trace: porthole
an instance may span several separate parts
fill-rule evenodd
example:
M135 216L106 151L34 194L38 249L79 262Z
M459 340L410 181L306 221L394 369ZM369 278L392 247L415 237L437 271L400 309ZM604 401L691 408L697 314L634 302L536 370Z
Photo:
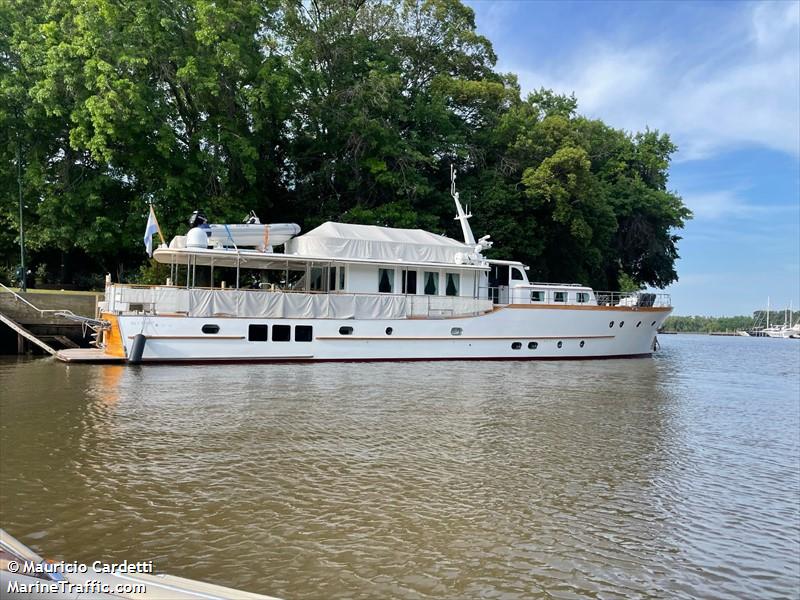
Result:
M339 328L339 334L342 335L352 335L354 330L353 331L353 327L347 326L343 326Z
M642 322L640 321L638 321L636 326L637 328L641 326Z
M656 321L653 321L651 324L651 326L655 326L656 325Z
M206 324L202 326L202 332L205 334L216 334L219 332L220 328L218 325L214 324Z
M560 350L563 347L563 343L564 342L560 341L557 344L557 346Z
M614 324L614 321L611 321L609 324L609 328L613 328Z
M462 328L458 327L455 327L451 328L451 335L456 336L461 336L463 332Z
M624 325L624 321L620 321L619 326L621 329Z
M386 335L392 335L393 332L393 328L391 327L387 327L385 330Z
M521 349L522 345L521 342L513 342L511 346L511 347L513 350L517 350Z
M536 350L538 347L538 342L533 341L528 343L528 348L532 350Z
M581 340L579 345L581 349L582 348L585 346L585 341L583 340Z

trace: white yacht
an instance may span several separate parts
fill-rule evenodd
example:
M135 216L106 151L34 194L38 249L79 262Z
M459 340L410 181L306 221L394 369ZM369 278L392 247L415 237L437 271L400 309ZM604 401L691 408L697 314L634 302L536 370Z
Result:
M107 355L132 362L207 361L349 361L464 359L579 359L646 356L654 352L657 331L672 310L668 294L597 292L580 284L529 282L527 267L517 261L488 259L483 254L492 244L488 236L475 240L455 187L454 176L452 193L464 240L460 241L425 231L328 222L302 235L297 224L260 224L253 214L246 225L209 225L202 214L194 213L189 232L154 250L154 259L170 266L171 275L165 285L141 286L107 283L104 301L99 306L102 324L98 343Z

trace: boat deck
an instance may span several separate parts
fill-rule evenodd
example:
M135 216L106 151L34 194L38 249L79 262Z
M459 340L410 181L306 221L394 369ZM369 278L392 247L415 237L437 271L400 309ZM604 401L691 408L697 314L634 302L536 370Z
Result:
M55 355L60 361L71 363L81 362L88 363L121 363L125 362L125 358L108 355L103 349L95 348L75 348L71 349L66 349L58 351Z

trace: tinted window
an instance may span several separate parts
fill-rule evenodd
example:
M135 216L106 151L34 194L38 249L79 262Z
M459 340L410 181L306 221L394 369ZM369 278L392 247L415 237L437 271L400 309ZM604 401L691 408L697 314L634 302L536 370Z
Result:
M511 271L511 279L514 280L524 280L523 274L520 270L516 268L512 268Z
M202 326L202 332L205 334L214 334L218 333L220 329L218 325L212 324L207 324Z
M577 302L580 303L587 303L589 300L589 294L585 292L581 292L577 293Z
M402 289L402 293L407 294L417 294L417 271L403 271Z
M454 273L446 273L446 296L459 296L460 280L460 274Z
M268 325L250 325L248 331L248 340L251 341L265 342L268 341Z
M513 348L511 349L517 350L521 349L522 345L521 342L513 342L511 346Z
M544 300L544 292L542 291L531 291L531 301L534 302L543 302Z
M563 303L567 301L567 293L565 292L555 292L554 295L554 302L559 302Z
M287 325L273 325L272 330L272 341L277 342L286 342L290 341L291 331L291 326Z
M459 327L455 327L451 328L451 335L455 336L459 336L462 335L463 330Z
M340 335L352 335L353 333L353 327L345 326L339 328L339 331Z
M299 325L295 327L295 342L311 342L313 338L313 326Z
M529 342L528 344L528 348L534 350L538 348L538 342L534 342Z
M424 294L429 295L438 295L438 284L439 274L432 272L424 272Z
M381 293L391 293L393 285L394 279L394 269L378 269L378 276L379 280L378 291Z

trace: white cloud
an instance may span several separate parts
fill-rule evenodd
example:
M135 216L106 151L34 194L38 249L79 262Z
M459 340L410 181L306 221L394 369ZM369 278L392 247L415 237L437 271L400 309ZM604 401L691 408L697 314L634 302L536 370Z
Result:
M510 57L501 57L500 69L518 73L523 90L529 91L544 86L563 93L575 92L581 112L627 130L658 129L669 132L680 148L679 160L703 158L721 151L750 146L758 146L800 156L800 2L745 4L737 18L731 20L723 31L710 24L703 39L645 41L640 43L605 41L576 47L565 64L544 64L532 70Z
M760 202L756 203L742 197L739 190L729 189L708 191L683 191L682 195L684 202L693 212L695 220L746 219L763 216L769 216L774 218L798 215L798 206L784 204Z

